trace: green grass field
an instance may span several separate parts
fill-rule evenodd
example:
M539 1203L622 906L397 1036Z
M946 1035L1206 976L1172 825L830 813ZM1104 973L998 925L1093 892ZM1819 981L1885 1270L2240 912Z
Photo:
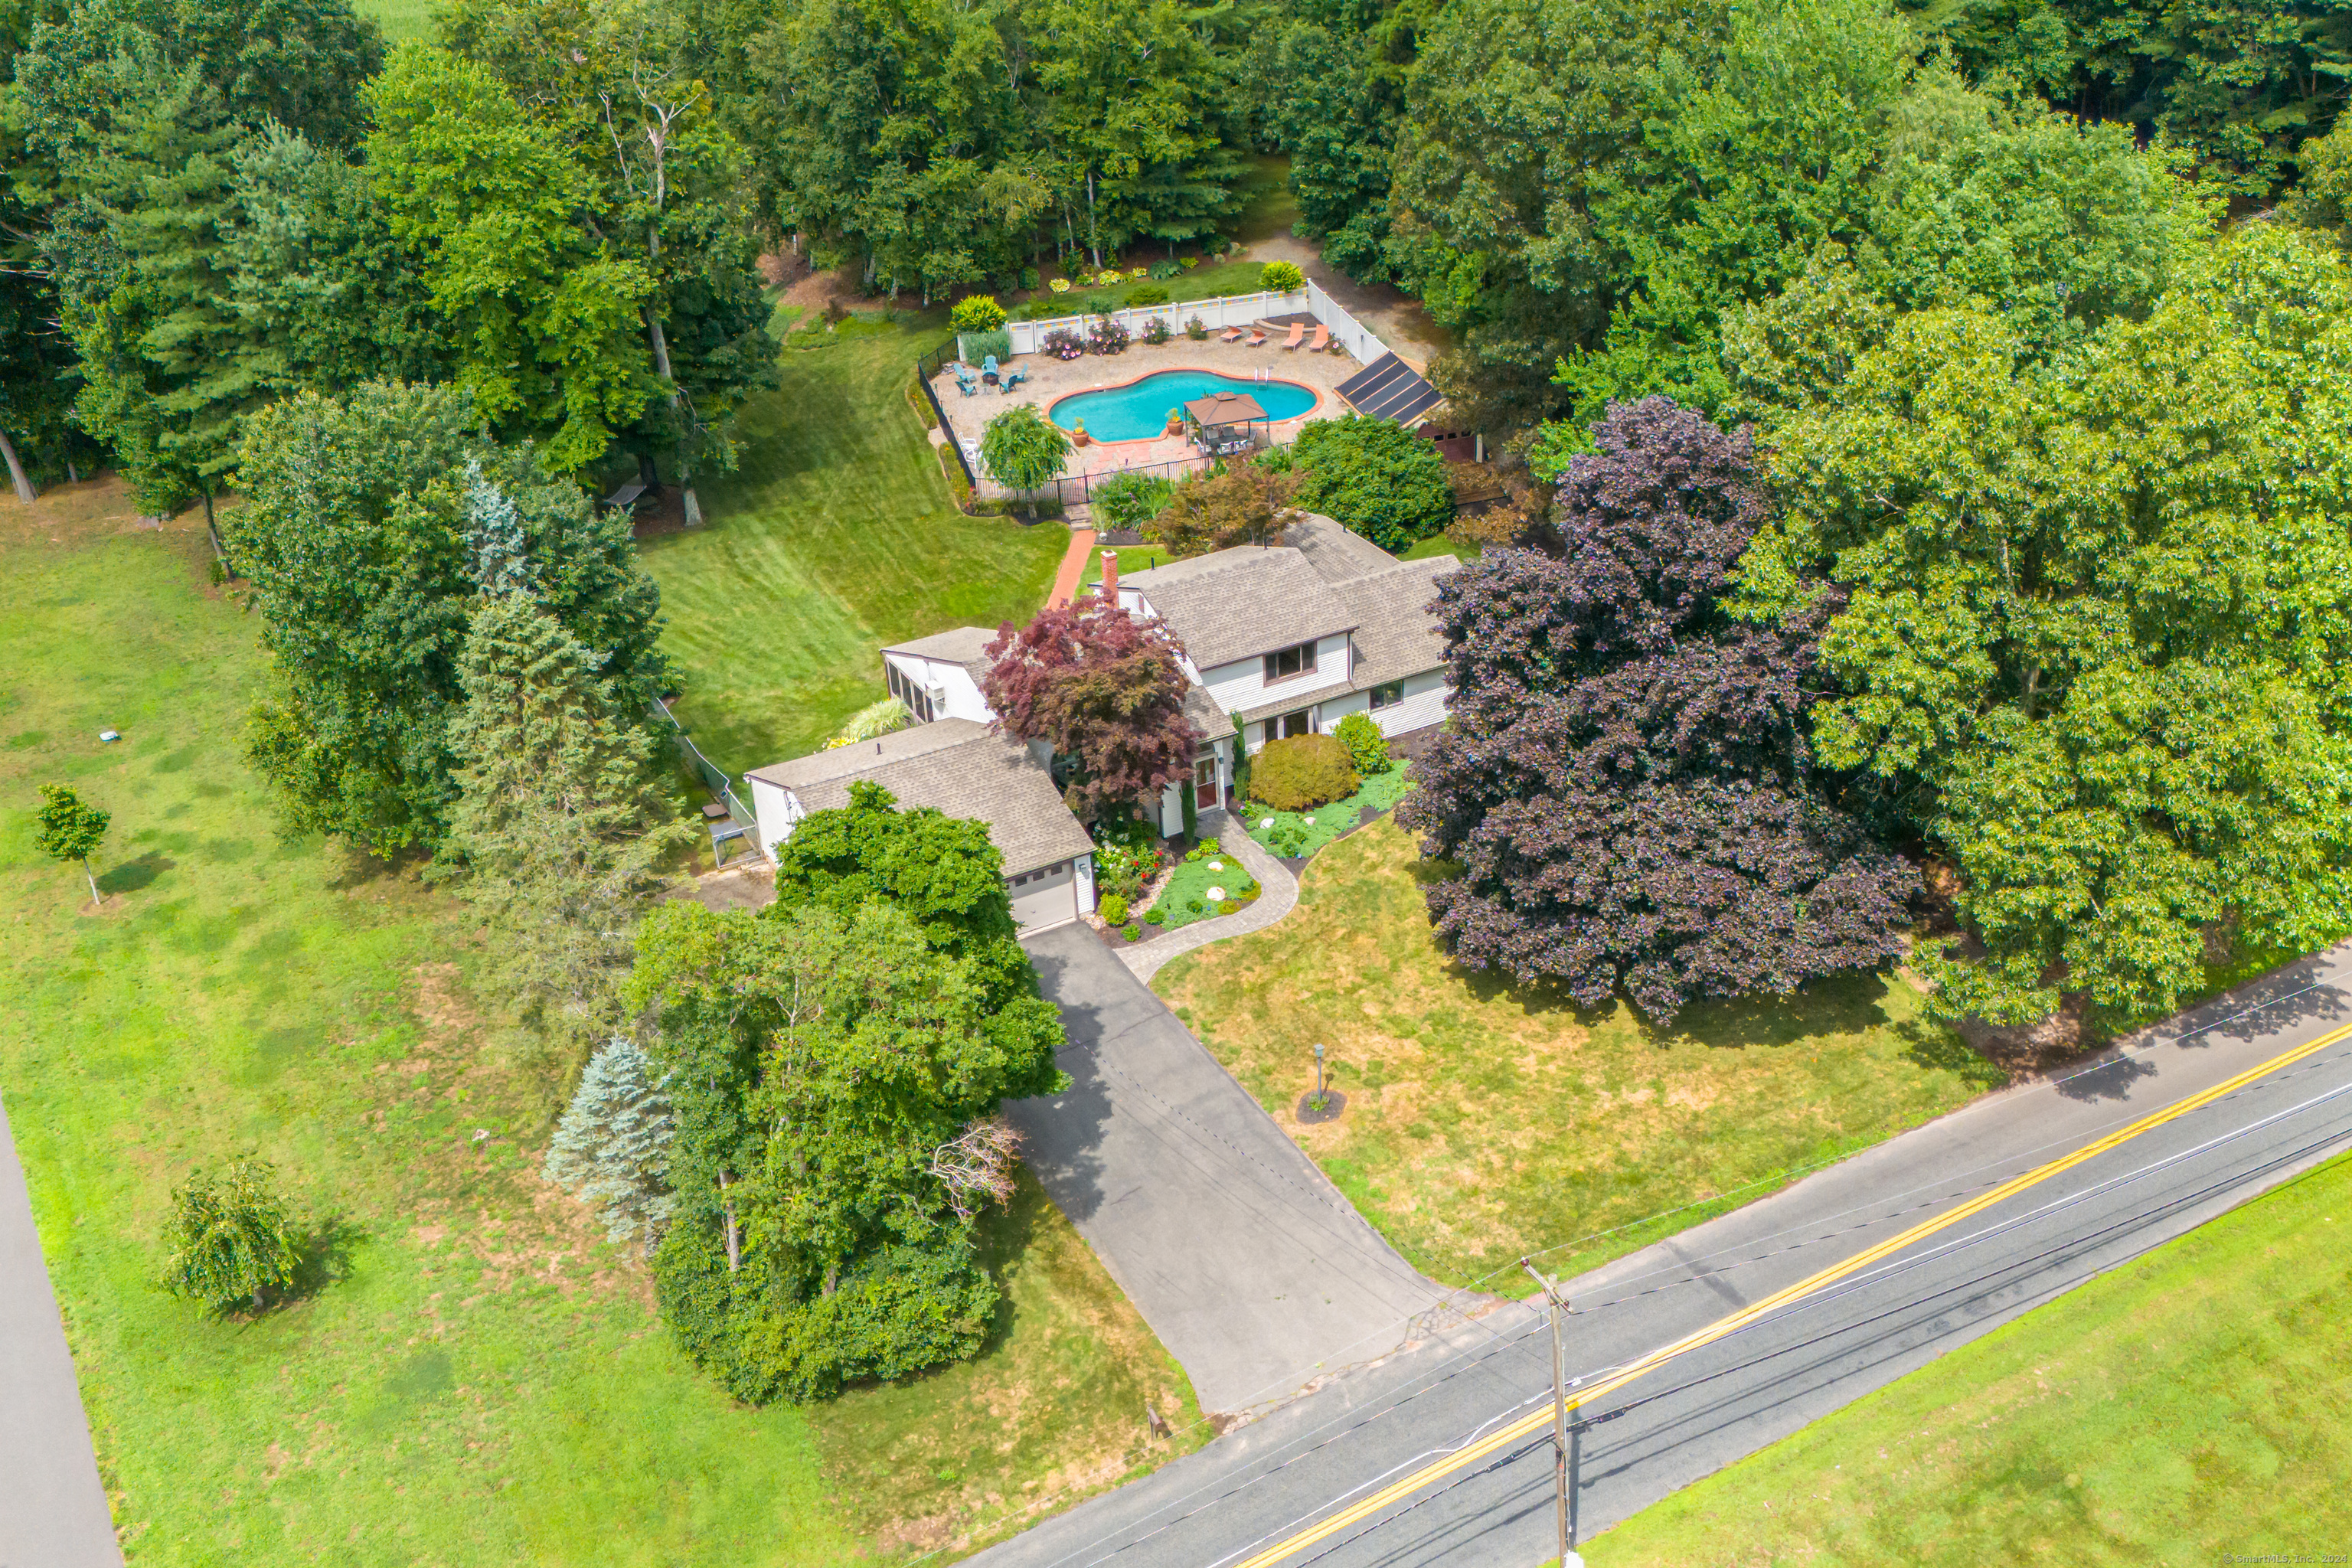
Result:
M742 417L740 468L703 487L708 529L646 540L642 555L661 586L669 626L663 646L681 672L679 717L715 762L734 773L814 750L856 710L886 695L877 650L883 645L960 625L1027 619L1042 604L1069 536L1061 525L959 514L908 395L917 358L946 339L944 310L881 320L877 310L833 332L813 322L785 339L779 389L754 397Z
M360 15L374 19L390 45L411 41L430 41L433 36L432 16L436 0L357 0L354 8Z
M2352 1226L2352 1161L2337 1161L2031 1313L1642 1513L1584 1549L1594 1568L1757 1568L1782 1564L1969 1568L1987 1563L2099 1565L2338 1561L2352 1545L2352 1432L2343 1415L2352 1405L2352 1280L2346 1238Z
M1861 975L1815 985L1792 1000L1767 997L1686 1008L1670 1032L1651 1028L1623 1005L1591 1013L1459 970L1436 948L1422 895L1423 868L1412 837L1385 818L1324 850L1305 872L1299 908L1276 928L1176 957L1154 983L1204 1043L1416 1267L1449 1284L1490 1278L1485 1289L1516 1293L1527 1288L1514 1263L1523 1255L1570 1243L1547 1267L1570 1275L1768 1192L1777 1174L1872 1143L1968 1102L2000 1077L1951 1037L1919 1022L1920 995L1892 975ZM1334 1083L1350 1098L1340 1121L1301 1127L1293 1107L1314 1082L1313 1044L1328 1046ZM1673 1210L1665 1221L1620 1228Z
M206 585L201 527L135 531L121 491L89 484L27 509L0 500L0 1078L117 1519L133 1563L834 1564L952 1547L1036 1500L1080 1496L1171 1448L1138 1449L1147 1399L1182 1429L1196 1416L1185 1381L1075 1233L1032 1186L988 1234L1009 1298L995 1342L973 1363L804 1410L735 1406L683 1361L652 1313L646 1271L535 1173L562 1086L527 1055L509 1055L467 984L480 937L461 906L405 873L278 837L236 740L261 669L257 619ZM298 1200L342 1240L344 1277L260 1321L213 1322L154 1287L167 1193L194 1165L251 1148L276 1161ZM78 869L38 858L31 844L38 784L69 781L114 816L98 866L107 899L92 912Z

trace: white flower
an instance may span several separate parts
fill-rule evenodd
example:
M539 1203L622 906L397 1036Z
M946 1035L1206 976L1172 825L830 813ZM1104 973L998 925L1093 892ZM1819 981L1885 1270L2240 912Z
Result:
M1207 898L1213 902L1223 902L1226 897L1225 889L1217 886L1212 886L1207 892Z

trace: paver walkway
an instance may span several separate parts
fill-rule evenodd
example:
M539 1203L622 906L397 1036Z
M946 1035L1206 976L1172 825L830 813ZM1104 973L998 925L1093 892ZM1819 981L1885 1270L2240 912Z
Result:
M1092 528L1073 525L1070 543L1059 566L1045 607L1052 608L1071 603L1084 577L1096 535Z
M1028 1164L1188 1374L1204 1412L1244 1414L1279 1403L1322 1373L1384 1355L1424 1333L1423 1316L1451 1297L1400 1258L1255 1102L1089 928L1073 923L1025 940L1047 995L1060 1006L1069 1041L1057 1058L1073 1081L1066 1093L1009 1104L1006 1115L1025 1136Z
M1264 889L1258 900L1235 913L1196 921L1161 938L1118 950L1116 956L1146 984L1164 963L1181 953L1213 942L1264 929L1286 916L1296 906L1299 886L1290 871L1250 837L1243 825L1226 813L1216 837L1221 847L1241 862Z
M0 1565L9 1568L120 1568L122 1563L58 1311L31 1213L27 1188L13 1143L4 1106L0 1106Z

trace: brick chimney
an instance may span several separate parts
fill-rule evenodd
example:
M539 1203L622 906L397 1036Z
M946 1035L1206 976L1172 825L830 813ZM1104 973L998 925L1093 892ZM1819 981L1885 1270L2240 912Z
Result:
M1101 551L1102 569L1098 591L1102 601L1108 605L1116 605L1118 601L1118 552L1113 548Z

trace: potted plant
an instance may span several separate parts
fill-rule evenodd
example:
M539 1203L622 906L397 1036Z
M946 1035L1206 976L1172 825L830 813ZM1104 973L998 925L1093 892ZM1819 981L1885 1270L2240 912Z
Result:
M1168 436L1178 436L1183 433L1185 426L1184 416L1181 407L1171 407L1168 412L1166 426L1163 433Z
M1085 428L1082 418L1075 422L1070 439L1077 446L1084 447L1092 444L1093 438Z

